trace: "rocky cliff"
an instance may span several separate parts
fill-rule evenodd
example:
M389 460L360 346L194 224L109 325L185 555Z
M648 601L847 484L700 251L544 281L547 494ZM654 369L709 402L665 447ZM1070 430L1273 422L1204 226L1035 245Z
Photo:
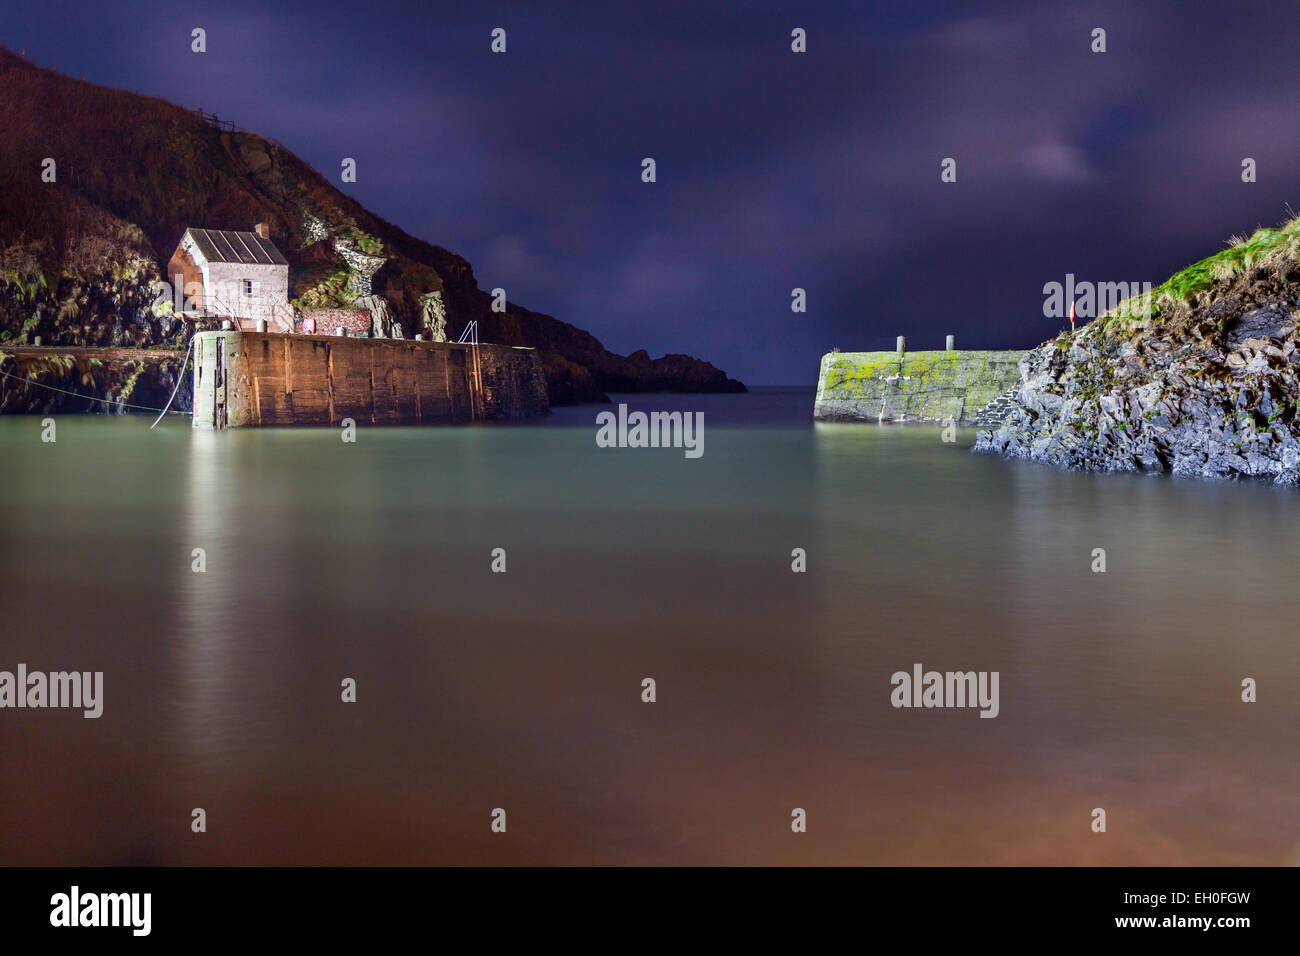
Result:
M185 227L246 230L263 221L290 264L291 300L300 309L366 307L375 318L376 332L389 338L423 331L429 339L456 338L471 320L479 322L479 341L538 348L552 404L603 400L607 391L744 391L744 386L707 363L679 354L652 360L642 351L624 357L610 352L590 333L512 302L496 312L465 258L412 236L363 208L276 141L161 100L71 79L0 48L0 125L5 141L0 154L0 344L88 345L134 347L183 344L195 325L156 303L156 286Z
M1300 222L1294 220L1280 228L1262 230L1182 272L1161 286L1150 303L1132 301L1074 334L1064 334L1028 353L1019 364L1022 378L1011 413L998 428L979 434L974 450L1036 460L1067 468L1122 472L1163 472L1207 478L1256 477L1290 485L1300 484L1300 352L1295 321L1300 309Z

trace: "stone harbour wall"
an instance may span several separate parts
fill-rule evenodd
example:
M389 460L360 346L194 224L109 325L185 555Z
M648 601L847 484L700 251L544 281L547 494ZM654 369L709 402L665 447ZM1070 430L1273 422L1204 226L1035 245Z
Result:
M816 420L890 422L941 423L949 420L966 425L988 422L979 413L1022 382L1019 362L1026 353L1022 350L958 350L944 351L882 352L831 352L822 358L814 414Z

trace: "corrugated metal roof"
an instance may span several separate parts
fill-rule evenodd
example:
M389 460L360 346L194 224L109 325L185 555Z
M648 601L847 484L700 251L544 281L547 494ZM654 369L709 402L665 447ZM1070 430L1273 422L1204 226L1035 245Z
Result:
M251 232L190 228L186 231L193 239L200 252L209 262L288 265L287 261L270 240L262 238Z

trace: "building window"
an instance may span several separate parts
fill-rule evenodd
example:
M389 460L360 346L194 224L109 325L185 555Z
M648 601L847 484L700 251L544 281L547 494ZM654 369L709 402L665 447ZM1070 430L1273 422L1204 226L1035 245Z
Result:
M245 296L251 296L253 293L253 281L249 279L245 279L243 282L243 291Z

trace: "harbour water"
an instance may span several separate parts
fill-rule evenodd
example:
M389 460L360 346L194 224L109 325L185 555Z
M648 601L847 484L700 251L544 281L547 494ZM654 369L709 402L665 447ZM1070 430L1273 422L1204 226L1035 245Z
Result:
M37 417L0 417L0 669L103 671L103 711L0 708L0 864L1287 864L1300 862L1300 644L1297 635L1300 495L1268 486L1074 473L969 454L973 431L948 444L936 427L813 424L811 389L760 389L743 396L615 396L635 408L704 412L704 451L596 447L596 406L560 409L540 423L474 427L360 429L351 444L336 429L192 431L187 419L61 416L50 444ZM968 708L894 708L890 675L924 669L999 672L1000 708L994 720ZM1257 680L1257 702L1242 702L1242 679ZM806 811L807 833L791 832L793 809ZM1092 832L1093 809L1106 809L1107 832ZM192 832L193 809L206 811L206 833ZM344 679L356 681L356 702L340 700ZM491 831L494 809L505 810L506 833ZM493 573L493 549L504 549L506 573ZM806 553L806 572L791 571L795 548ZM655 680L655 702L642 702L644 679Z

